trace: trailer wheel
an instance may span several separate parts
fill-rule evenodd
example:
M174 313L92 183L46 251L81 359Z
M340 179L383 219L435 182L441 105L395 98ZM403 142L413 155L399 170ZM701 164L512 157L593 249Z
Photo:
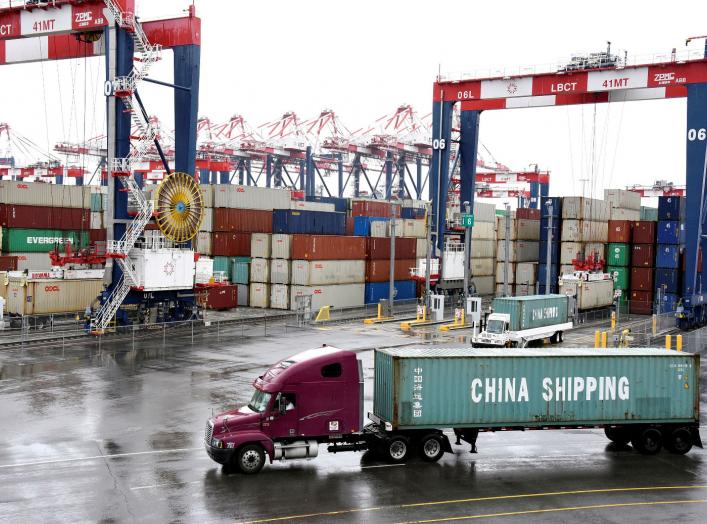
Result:
M623 427L605 427L604 430L606 437L611 441L619 445L624 446L628 444L631 440L631 436L629 430Z
M419 447L420 456L424 460L430 462L436 462L444 455L444 449L442 439L439 435L435 434L424 435L420 442Z
M265 455L262 446L255 444L249 444L240 448L236 457L236 465L241 472L245 474L254 474L259 472L263 468L265 461Z
M393 463L401 463L405 462L409 454L409 439L403 436L396 436L387 440L385 447L385 453L386 459Z
M561 343L565 340L564 339L563 331L558 331L556 334L556 341L557 343Z
M672 453L680 455L686 454L692 447L692 435L689 429L684 427L681 427L674 430L666 440L665 445L666 449Z
M657 454L662 449L662 436L659 430L654 428L647 428L642 430L638 430L631 439L631 443L634 448L642 454L649 455Z

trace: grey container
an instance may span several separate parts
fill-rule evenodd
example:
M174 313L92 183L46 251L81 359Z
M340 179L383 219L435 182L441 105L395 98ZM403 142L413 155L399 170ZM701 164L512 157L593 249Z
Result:
M564 295L553 295L538 295L517 297L495 298L492 304L494 313L510 314L509 330L514 331L519 331L553 325L567 322L568 316L568 297Z
M576 426L615 424L677 423L699 423L699 356L661 349L611 349L550 348L546 349L446 348L426 347L375 350L374 414L390 424L396 429L466 427L482 428Z

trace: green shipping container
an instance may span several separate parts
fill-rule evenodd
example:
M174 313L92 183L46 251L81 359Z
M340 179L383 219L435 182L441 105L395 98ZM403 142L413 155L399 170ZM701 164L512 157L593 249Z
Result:
M224 272L227 279L231 280L231 263L234 257L218 256L214 257L213 272Z
M630 269L629 267L607 266L607 271L614 279L614 289L629 290Z
M249 266L251 261L250 257L234 257L232 264L232 280L231 278L232 283L245 285L249 284L250 270Z
M564 295L532 295L514 297L494 298L492 305L494 313L504 313L510 315L509 331L518 331L552 325L567 322L568 308L568 297Z
M74 248L84 248L88 246L89 240L89 235L88 231L73 231L42 229L27 229L3 228L2 233L2 251L8 253L47 253L52 251L57 244L62 248L70 241Z
M98 212L103 211L103 195L100 193L91 193L90 208L91 212Z
M375 350L374 414L398 429L466 427L517 427L649 423L699 423L699 356L662 349L602 349L554 348L532 349L423 347Z
M658 209L656 208L641 206L640 215L640 220L645 221L658 221Z
M607 265L612 266L630 266L630 255L631 249L629 244L623 243L609 243L607 251Z
M618 304L619 312L621 315L629 313L629 304L628 300L629 290L623 290L621 297L618 298Z

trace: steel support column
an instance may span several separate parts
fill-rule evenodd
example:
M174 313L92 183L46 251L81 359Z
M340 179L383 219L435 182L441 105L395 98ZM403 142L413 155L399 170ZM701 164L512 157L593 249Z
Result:
M385 199L390 201L393 191L392 192L393 175L393 155L391 151L387 151L384 170L385 170Z
M432 210L432 233L434 237L434 244L441 252L444 242L447 194L449 181L449 168L453 102L433 101L432 116L433 120L432 125L433 150L430 167L429 187Z
M478 146L480 111L462 111L460 121L460 137L459 150L460 160L459 164L460 168L460 203L469 201L471 208L471 213L473 214L475 194L476 178L476 162L478 150Z
M399 155L397 164L398 180L397 194L398 198L402 199L406 198L405 184L406 166L406 160L405 155L401 153Z
M230 182L230 173L227 171L220 171L219 174L219 182L217 183L224 184L229 184Z
M416 199L421 200L422 198L422 181L423 183L422 174L422 157L418 155L416 159Z
M195 175L196 144L200 70L200 46L196 45L173 46L174 58L174 84L184 87L190 90L174 89L175 153L175 171L187 173L191 175Z
M271 189L272 185L272 160L273 160L271 155L267 155L266 162L266 187Z
M344 183L343 157L341 153L337 153L337 165L338 187L338 197L343 199L345 190Z
M541 184L538 182L530 182L530 199L528 207L535 209L540 209Z
M210 184L210 173L209 169L199 169L199 178L200 184Z

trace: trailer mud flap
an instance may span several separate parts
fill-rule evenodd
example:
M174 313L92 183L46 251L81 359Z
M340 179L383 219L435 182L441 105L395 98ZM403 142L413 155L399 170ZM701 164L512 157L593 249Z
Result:
M444 452L450 453L454 453L451 444L447 435L446 434L442 434L442 445Z
M692 444L700 448L703 448L703 444L701 440L701 437L699 433L699 428L695 427L691 430L692 436Z

